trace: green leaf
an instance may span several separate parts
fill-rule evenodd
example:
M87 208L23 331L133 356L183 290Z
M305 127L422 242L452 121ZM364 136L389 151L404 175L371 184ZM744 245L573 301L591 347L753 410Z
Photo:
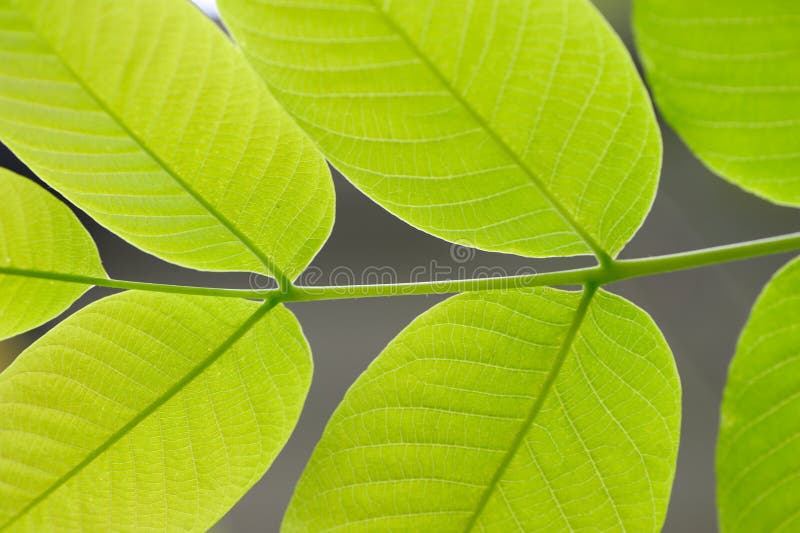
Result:
M284 308L240 300L125 292L94 303L64 321L25 351L0 378L0 528L29 531L207 530L259 479L285 443L296 422L310 383L312 367L309 350L296 319Z
M500 2L464 2L349 0L219 0L224 21L279 100L319 145L328 158L368 195L400 218L441 238L485 249L534 256L587 254L615 255L634 234L652 205L662 157L660 135L647 94L621 41L587 0L508 0Z
M106 277L98 252L92 239L70 209L33 182L0 167L0 339L4 339L34 328L61 314L90 287L86 285L46 279L39 279L24 276L30 271L53 272L102 278Z
M800 206L800 32L800 2L784 0L703 0L635 0L634 20L638 47L659 108L665 117L702 161L721 176L749 191L777 203Z
M776 274L766 287L756 303L739 341L736 353L731 365L723 400L717 454L717 494L721 529L725 532L790 532L800 530L800 401L800 259L796 259Z
M680 418L680 388L674 362L663 336L645 313L623 299L604 292L581 294L548 289L519 292L472 293L454 297L426 312L401 333L355 383L333 416L300 481L284 522L286 531L361 530L434 531L514 531L599 530L658 531L663 521L675 468Z
M49 184L104 225L143 250L180 265L208 270L268 271L280 279L293 277L302 271L328 237L333 219L333 194L329 171L319 153L268 93L266 87L224 35L194 7L184 0L141 0L118 2L103 0L0 0L0 33L4 42L0 55L0 135L10 148Z

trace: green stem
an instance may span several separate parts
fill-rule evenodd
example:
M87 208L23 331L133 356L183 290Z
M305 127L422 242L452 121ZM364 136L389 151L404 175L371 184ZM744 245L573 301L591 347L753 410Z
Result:
M627 279L684 270L785 252L800 250L800 232L781 236L681 253L634 260L617 260L606 266L597 266L557 272L505 277L380 285L364 285L321 287L295 286L281 300L286 301L307 301L390 296L444 294L472 291L485 291L561 285L570 286L593 284L600 286Z
M618 261L611 267L607 280L598 280L602 283L606 283L626 279L679 271L764 256L800 250L800 231L791 234L681 253L671 254L648 258Z
M0 274L57 281L127 290L135 290L155 292L172 293L222 297L247 298L263 300L273 291L267 290L246 290L173 285L119 280L71 274L41 271L0 266Z
M604 285L627 279L666 273L787 252L800 250L800 232L781 236L681 253L631 260L617 260L607 264L578 269L537 274L504 277L410 283L315 287L309 286L292 286L287 289L257 290L248 290L183 286L128 281L0 266L0 274L28 277L120 289L225 297L259 299L273 298L282 302L295 302L414 295L449 294L463 292L503 290L545 286L555 286Z

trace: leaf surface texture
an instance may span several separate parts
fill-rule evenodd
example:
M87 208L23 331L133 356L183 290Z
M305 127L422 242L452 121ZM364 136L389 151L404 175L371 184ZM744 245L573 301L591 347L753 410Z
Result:
M106 277L96 246L88 233L70 209L32 181L4 169L0 169L0 339L4 339L34 328L59 315L90 287L86 285L26 277L25 273L30 271L63 273L102 278Z
M657 184L661 152L660 137L648 97L624 46L591 4L584 0L527 0L443 2L434 0L379 1L375 0L221 0L222 18L276 96L346 177L385 208L420 229L452 241L489 250L532 256L553 256L595 253L615 256L636 231L649 210Z
M302 271L327 238L333 219L333 194L329 171L322 157L270 95L263 83L224 35L190 3L180 0L145 0L110 2L103 0L0 0L0 32L4 45L0 55L0 136L17 155L46 181L105 226L137 246L168 261L196 269L257 271L291 279Z
M296 422L310 383L312 367L308 346L293 315L283 307L270 307L242 300L127 292L98 301L74 314L33 344L0 377L0 529L27 531L207 530L260 478L285 443Z
M674 472L679 433L680 389L672 355L661 334L646 314L623 299L601 291L594 296L549 289L519 292L475 293L453 297L420 316L393 341L351 388L329 423L298 486L284 522L285 531L563 531L598 530L659 531L665 514Z

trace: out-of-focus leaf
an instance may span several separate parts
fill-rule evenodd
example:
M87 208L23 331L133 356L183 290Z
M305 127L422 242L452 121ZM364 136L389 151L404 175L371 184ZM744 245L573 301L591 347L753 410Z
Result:
M750 533L762 532L787 533L800 530L800 260L794 260L770 281L756 303L741 336L729 373L723 401L717 453L717 494L721 529L725 532Z
M635 0L635 27L638 46L660 110L700 159L721 176L751 192L778 203L800 206L800 30L800 2L788 0Z

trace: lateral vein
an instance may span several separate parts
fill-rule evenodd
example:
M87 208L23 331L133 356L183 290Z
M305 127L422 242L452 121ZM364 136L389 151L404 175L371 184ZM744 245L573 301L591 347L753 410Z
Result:
M52 54L67 71L75 81L114 122L156 163L188 194L215 219L247 248L277 280L280 286L286 288L291 286L291 280L276 266L271 258L256 246L254 242L248 237L192 187L187 181L182 178L134 132L126 124L84 80L73 68L71 64L61 55L55 45L39 32L37 31L35 23L30 19L25 11L21 9L22 16L28 20L32 31L37 37L47 44Z
M526 175L537 189L564 221L584 242L596 257L601 265L613 265L613 259L582 226L578 223L565 207L547 188L541 180L524 162L520 157L500 136L489 124L485 118L460 94L440 70L399 25L380 5L377 0L367 0L382 17L388 26L399 35L408 47L424 64L456 101L469 113L472 118L506 154Z
M597 285L590 284L585 286L581 299L569 328L559 351L547 376L540 392L506 453L482 495L474 512L468 521L464 529L465 533L469 533L474 529L481 514L484 510L495 490L500 486L500 482L514 457L522 445L525 437L540 411L551 390L568 355L578 331L586 315L590 303L597 290Z
M6 522L0 525L0 531L7 529L75 476L157 410L199 376L251 329L255 324L275 306L280 302L276 299L272 299L263 304L240 326L208 356L190 370L176 383L151 403L91 452L79 463L59 478Z

